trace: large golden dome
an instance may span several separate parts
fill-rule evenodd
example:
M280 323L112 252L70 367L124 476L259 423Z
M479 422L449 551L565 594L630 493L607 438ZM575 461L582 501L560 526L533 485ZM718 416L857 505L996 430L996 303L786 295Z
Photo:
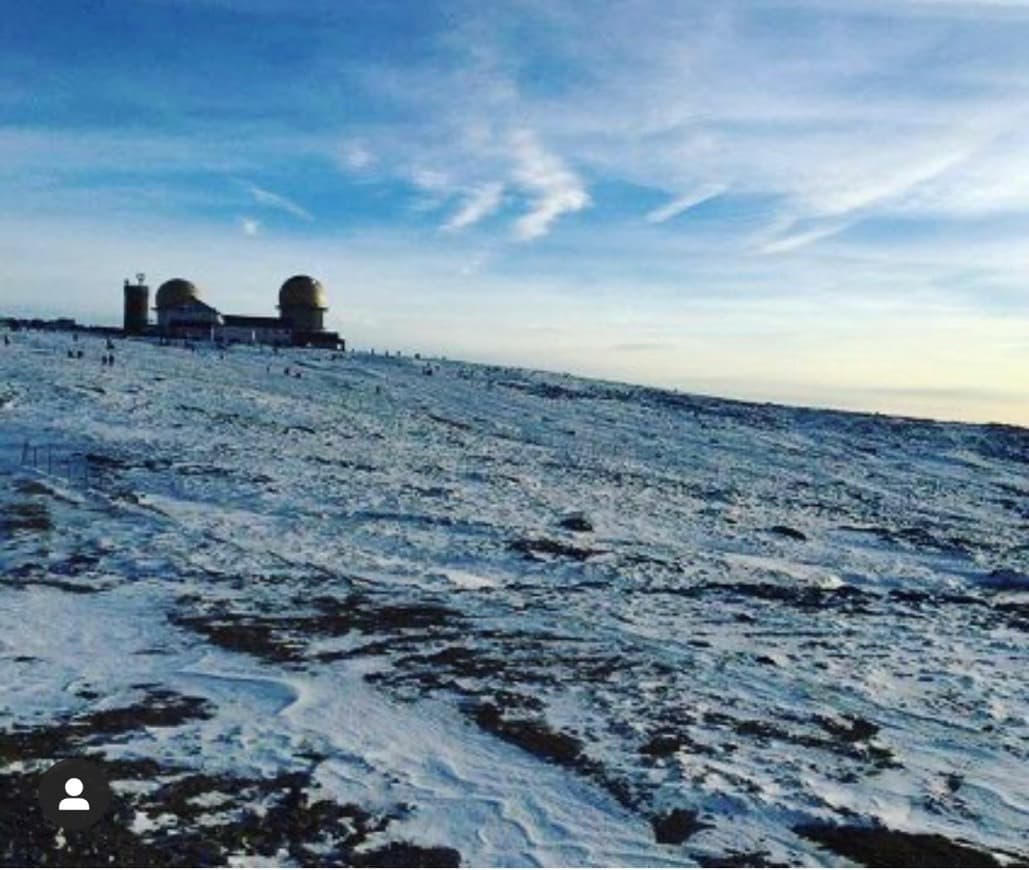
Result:
M282 286L279 293L279 309L296 308L328 309L327 296L323 287L319 281L307 275L297 275L288 279Z
M156 295L156 308L161 309L177 307L200 299L199 291L193 283L181 278L173 278L163 283L159 288Z

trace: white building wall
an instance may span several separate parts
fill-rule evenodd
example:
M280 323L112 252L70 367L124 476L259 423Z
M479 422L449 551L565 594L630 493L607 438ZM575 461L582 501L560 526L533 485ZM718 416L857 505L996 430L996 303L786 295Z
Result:
M266 327L222 326L217 331L218 337L227 342L270 344L277 343L283 344L289 343L291 335L289 330L279 327L272 328Z

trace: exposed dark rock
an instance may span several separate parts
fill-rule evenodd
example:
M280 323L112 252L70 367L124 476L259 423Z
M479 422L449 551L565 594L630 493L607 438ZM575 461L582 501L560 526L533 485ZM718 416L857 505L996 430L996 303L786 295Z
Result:
M788 864L778 864L772 863L767 852L756 851L752 852L732 852L716 857L701 857L696 860L700 867L725 867L734 868L767 867L788 867Z
M316 612L299 615L275 616L227 611L218 607L204 609L203 602L180 598L181 611L172 617L172 622L196 631L223 648L250 654L268 661L281 662L298 662L304 659L309 643L318 637L342 637L356 630L371 635L386 635L386 648L398 648L397 638L402 642L422 638L427 631L437 640L446 638L448 629L460 624L461 618L457 612L431 600L402 603L384 603L369 595L354 593L341 598L323 596L312 599L309 606Z
M847 722L841 723L826 717L818 716L816 720L820 726L836 738L845 742L856 742L868 740L876 735L880 731L879 726L860 717L854 717Z
M829 588L801 585L789 585L764 582L732 582L708 584L701 588L712 593L723 592L727 594L768 601L776 601L805 610L816 610L835 607L850 613L863 613L874 597L865 591L853 586L845 585Z
M539 381L523 381L506 380L497 382L498 385L536 396L549 399L572 399L595 398L595 393L588 390L575 390L555 384Z
M656 841L665 844L681 844L699 831L710 826L698 821L698 813L694 810L677 808L666 814L657 816L652 819L652 826Z
M150 690L142 701L131 706L91 712L54 724L25 729L16 728L0 734L0 763L36 758L54 759L64 754L72 753L92 738L98 737L107 738L147 727L174 726L193 720L210 718L212 711L205 699L180 695L162 690Z
M905 833L882 827L864 827L856 825L838 826L822 823L797 826L794 830L797 834L821 845L840 855L870 867L992 867L1000 866L992 854L979 848L958 843L938 834Z
M704 714L704 724L730 728L739 736L757 739L762 742L777 741L829 752L870 766L878 770L899 766L891 750L868 741L878 732L878 726L859 718L854 719L846 723L840 723L825 717L815 717L814 722L821 730L829 732L829 737L811 729L789 728L778 720L741 719L724 712L709 711Z
M681 734L667 732L656 734L640 747L640 753L646 755L654 757L668 757L686 746L692 745L690 738Z
M585 561L591 557L600 554L604 551L581 547L547 539L530 539L525 538L512 541L509 545L513 551L521 553L527 558L537 561L546 561L546 557L553 556L565 557L578 561Z
M466 422L455 420L431 413L426 414L429 419L460 431L471 431L474 427Z
M983 581L983 585L995 589L1006 589L1029 590L1029 574L1009 568L999 568L991 571Z
M771 533L794 540L803 542L808 540L807 535L800 531L789 526L783 525L774 525L769 530Z
M44 503L30 501L8 504L0 515L0 536L13 536L20 533L35 533L52 531L53 527L49 511Z
M461 863L461 855L456 849L445 847L422 847L406 842L391 842L385 846L365 852L355 853L350 856L352 865L358 867L398 867L441 868L458 867Z
M591 521L582 513L573 513L562 518L559 522L559 526L567 530L578 532L594 532L594 527Z
M582 742L576 737L554 730L543 720L523 718L506 719L500 709L493 704L483 703L474 710L474 720L482 728L538 757L569 767L579 767L582 760Z

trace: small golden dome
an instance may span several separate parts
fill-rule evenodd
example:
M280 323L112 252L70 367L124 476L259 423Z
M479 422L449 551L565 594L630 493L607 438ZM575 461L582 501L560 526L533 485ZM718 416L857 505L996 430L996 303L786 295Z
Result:
M302 308L327 309L327 297L324 289L320 282L315 279L305 275L297 275L288 279L282 286L279 293L279 309L294 308Z
M199 291L193 283L187 280L179 278L173 278L163 283L159 288L156 295L156 308L161 309L177 307L200 299Z

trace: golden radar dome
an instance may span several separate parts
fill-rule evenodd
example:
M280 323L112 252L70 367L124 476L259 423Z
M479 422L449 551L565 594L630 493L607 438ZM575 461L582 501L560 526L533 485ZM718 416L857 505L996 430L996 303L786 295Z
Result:
M319 281L307 275L297 275L288 279L282 286L279 293L279 305L280 309L295 308L328 309L327 296L323 287Z
M200 299L199 291L193 283L181 278L173 278L163 283L159 288L156 295L156 308L161 309L177 307Z

